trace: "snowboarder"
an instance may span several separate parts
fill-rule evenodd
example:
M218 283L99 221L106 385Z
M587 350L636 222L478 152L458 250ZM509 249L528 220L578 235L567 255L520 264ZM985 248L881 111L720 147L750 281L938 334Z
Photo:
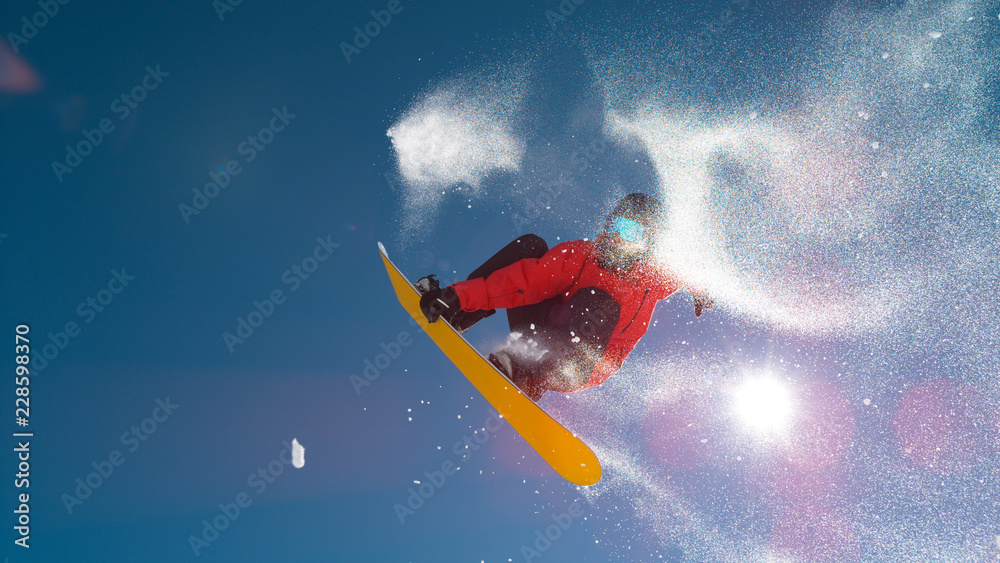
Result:
M656 234L663 217L663 205L656 197L636 192L621 199L606 219L603 230L595 241L578 240L564 242L551 249L538 235L524 235L507 245L462 281L442 289L432 275L417 282L423 294L419 306L430 323L444 317L460 334L499 308L506 308L511 334L505 347L488 357L521 390L536 402L546 391L573 392L601 384L614 374L646 331L656 303L679 290L679 282L653 264ZM710 299L695 294L695 316L713 305Z

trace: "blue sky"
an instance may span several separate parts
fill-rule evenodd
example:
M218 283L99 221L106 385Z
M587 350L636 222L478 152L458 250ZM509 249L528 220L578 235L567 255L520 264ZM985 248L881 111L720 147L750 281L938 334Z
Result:
M824 4L584 2L554 21L558 1L480 4L402 2L286 4L245 1L220 12L220 2L97 4L69 2L43 18L41 3L15 1L0 8L0 27L12 48L0 52L0 279L0 317L13 367L16 325L31 326L30 488L14 488L16 437L1 462L7 531L1 553L12 561L566 561L985 560L1000 551L997 456L996 183L996 6L960 2L952 12L885 4L867 12ZM555 241L594 236L617 197L636 190L659 191L677 211L702 212L696 226L679 221L666 237L697 227L716 239L671 255L680 276L715 289L718 307L696 321L686 291L659 305L649 332L618 376L598 390L543 400L543 406L592 444L605 466L605 481L587 491L562 481L509 427L483 432L490 407L397 306L375 246L381 240L406 274L458 279L525 229ZM520 151L515 166L494 166L480 137L458 148L483 172L449 183L458 162L425 142L394 146L386 131L412 117L459 115L468 107L504 108L471 129L499 122ZM713 183L681 183L673 149L718 144L725 130L748 131L734 147L788 138L798 151L757 183L753 152L726 148L710 154ZM15 545L14 513L17 493L30 492L30 550ZM766 412L790 408L791 433L753 434ZM483 350L503 340L502 314L468 335ZM765 376L780 383L785 402L744 386ZM307 448L300 470L280 460L293 437ZM435 181L415 177L400 164L410 156L424 162ZM547 189L553 200L520 227L517 221ZM409 513L399 509L428 482L434 492ZM382 364L370 385L356 389L350 377ZM749 392L765 413L747 414L734 405ZM378 34L344 54L366 24ZM77 483L108 469L88 496ZM447 104L435 96L457 84L460 95ZM453 475L436 474L449 461L462 467ZM215 538L202 521L226 524ZM5 407L14 419L15 385Z

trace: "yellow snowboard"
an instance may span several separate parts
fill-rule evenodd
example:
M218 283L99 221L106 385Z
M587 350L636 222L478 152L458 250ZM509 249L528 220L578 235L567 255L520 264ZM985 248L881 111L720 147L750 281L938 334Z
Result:
M540 455L559 474L570 482L583 486L596 484L601 479L601 467L596 455L578 438L552 418L518 389L444 320L429 324L419 307L420 293L389 259L383 245L379 243L379 249L397 297L404 308L485 398Z

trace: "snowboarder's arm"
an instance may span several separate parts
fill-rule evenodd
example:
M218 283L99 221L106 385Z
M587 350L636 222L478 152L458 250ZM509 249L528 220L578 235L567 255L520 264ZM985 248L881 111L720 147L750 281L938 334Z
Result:
M695 317L700 317L704 310L711 309L714 305L714 301L704 287L688 285L686 288L691 294L693 298ZM668 272L660 272L663 277L664 285L667 289L666 297L682 287L679 281L673 278Z
M539 259L524 259L492 273L486 278L479 278L456 283L451 286L459 296L462 310L469 311L503 308L508 308L537 303L554 296L572 286L579 276L587 253L576 242L567 242L556 246Z

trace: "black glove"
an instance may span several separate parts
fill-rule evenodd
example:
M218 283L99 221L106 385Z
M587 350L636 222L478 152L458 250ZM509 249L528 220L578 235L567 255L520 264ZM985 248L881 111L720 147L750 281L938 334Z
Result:
M712 299L707 296L694 295L694 308L696 317L700 317L704 309L709 309L713 307L714 303Z
M420 307L429 322L433 323L437 321L439 317L444 319L450 323L461 311L459 298L456 292L449 286L443 290L436 286L436 282L428 291L421 296L420 303Z

